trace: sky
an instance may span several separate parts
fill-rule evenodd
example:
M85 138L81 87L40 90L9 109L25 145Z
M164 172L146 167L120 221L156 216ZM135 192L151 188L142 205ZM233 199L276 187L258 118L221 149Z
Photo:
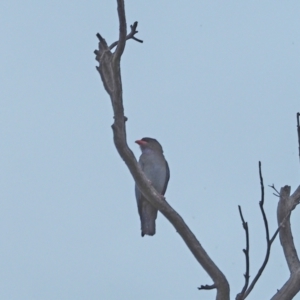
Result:
M110 100L102 85L93 52L97 47L97 31L110 43L118 39L118 21L115 1L56 1L4 1L0 3L1 68L0 117L1 158L0 162L1 190L0 213L0 298L6 300L33 299L146 299L215 299L215 291L197 291L200 285L213 283L189 251L170 223L160 213L156 222L157 232L154 237L141 237L132 177L114 147L111 127L113 116ZM296 127L296 113L300 111L300 1L154 1L125 1L127 25L139 21L137 38L144 40L143 45L131 40L127 42L121 66L128 143L138 159L140 151L134 141L146 137L156 138L162 145L170 167L171 177L165 198L183 218L230 283L232 300L243 287L245 237L238 211L239 204L250 229L250 279L254 277L264 258L266 247L264 227L258 203L261 196L257 161L261 161L265 187L265 206L271 234L276 230L277 199L268 185L274 184L277 189L289 184L293 192L299 184L300 171ZM270 299L288 278L289 273L278 238L272 247L270 259L265 271L248 299ZM300 252L300 207L294 211L291 218L295 244Z

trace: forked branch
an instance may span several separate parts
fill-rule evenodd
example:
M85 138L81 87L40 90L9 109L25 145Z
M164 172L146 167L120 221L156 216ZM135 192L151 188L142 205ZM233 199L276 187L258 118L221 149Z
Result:
M140 43L143 43L143 41L135 37L135 34L139 32L136 30L138 23L139 22L134 22L134 24L129 26L131 27L131 32L126 36L126 40L132 39ZM116 42L112 43L109 47L110 51L111 50L116 46L117 46L118 42L117 40Z
M205 251L195 236L178 213L165 201L164 197L157 193L155 189L152 187L137 163L136 159L132 152L127 145L126 134L126 128L125 123L127 119L124 114L122 94L122 85L120 69L120 64L121 56L124 50L127 38L125 10L123 0L117 0L119 21L120 26L119 35L119 40L116 45L117 47L113 54L111 51L115 45L108 46L104 38L100 34L96 34L99 40L98 50L95 51L96 59L99 63L98 71L100 75L105 88L110 97L114 113L114 122L112 126L115 146L122 159L124 160L139 189L151 204L159 210L171 223L182 238L191 252L204 269L213 280L213 284L217 290L217 300L229 300L229 285L226 278ZM136 32L136 28L135 23L132 28L132 37Z
M261 267L260 268L248 288L247 289L248 284L246 275L247 276L249 281L249 268L248 264L250 264L249 259L249 249L243 250L245 254L246 260L245 284L241 292L236 296L236 300L241 300L246 299L246 298L250 293L253 289L258 280L262 274L268 262L270 254L272 244L274 241L279 231L280 227L280 225L277 229L271 238L270 240L270 238L268 222L265 211L264 210L264 186L262 173L261 168L261 162L259 162L259 172L261 191L261 199L259 203L260 208L262 215L266 234L266 238L267 246L265 257ZM239 207L241 218L242 218L243 226L244 227L245 222L241 213L241 209ZM247 231L245 228L246 235L246 239L247 239L248 229L247 227Z

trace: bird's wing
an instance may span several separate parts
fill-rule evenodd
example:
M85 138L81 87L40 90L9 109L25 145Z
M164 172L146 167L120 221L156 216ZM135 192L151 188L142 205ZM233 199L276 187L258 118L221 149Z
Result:
M167 160L166 163L166 177L164 186L161 194L164 195L166 191L167 187L170 177L170 172Z
M142 194L138 188L136 184L135 186L135 191L136 199L138 207L139 214L143 213L142 212Z

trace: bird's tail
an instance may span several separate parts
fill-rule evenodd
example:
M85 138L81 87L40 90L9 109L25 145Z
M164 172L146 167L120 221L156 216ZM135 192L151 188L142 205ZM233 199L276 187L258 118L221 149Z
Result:
M147 220L142 220L141 223L141 233L142 237L145 235L153 236L155 233L156 232L155 227L155 220L151 220L145 221Z
M140 214L141 220L141 233L142 237L145 235L153 236L155 234L156 230L155 221L157 217L157 209L155 209L152 205L147 202L145 202L143 206L142 213Z

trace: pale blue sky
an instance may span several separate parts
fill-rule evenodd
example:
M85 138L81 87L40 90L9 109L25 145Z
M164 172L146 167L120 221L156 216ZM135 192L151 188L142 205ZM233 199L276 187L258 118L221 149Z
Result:
M0 168L1 183L0 222L0 299L27 299L150 299L214 299L215 291L198 291L197 286L213 283L196 261L172 226L159 214L157 222L157 234L153 237L140 238L140 227L134 193L134 181L113 146L111 125L113 118L110 101L95 69L94 50L97 46L96 32L100 32L110 44L118 37L118 22L115 1L9 1L0 2L1 69L0 110L1 163ZM272 234L276 228L277 199L266 185L274 183L278 189L285 184L292 185L292 192L299 184L299 162L297 150L296 114L300 109L300 1L166 1L126 1L127 23L139 22L137 37L144 40L143 45L129 40L122 59L122 71L128 142L138 158L140 151L134 141L145 136L157 138L163 146L171 171L171 177L166 195L167 199L186 221L201 243L230 281L233 299L243 286L245 237L236 205L241 205L250 228L251 274L252 279L263 260L266 247L263 224L258 204L260 197L258 163L261 159L266 189L266 208ZM249 299L269 299L283 284L289 275L280 244L276 239L267 268ZM300 208L292 216L295 242L300 252Z

